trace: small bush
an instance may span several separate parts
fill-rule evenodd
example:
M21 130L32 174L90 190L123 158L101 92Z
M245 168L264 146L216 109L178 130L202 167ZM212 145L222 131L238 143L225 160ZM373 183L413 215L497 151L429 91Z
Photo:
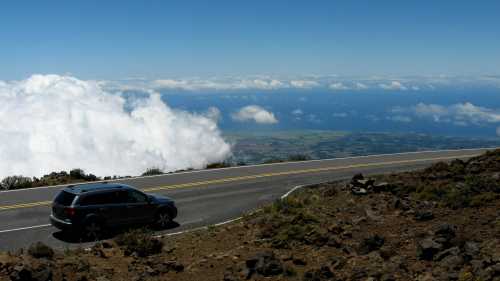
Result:
M213 169L224 168L231 167L231 164L226 162L220 162L216 163L212 163L207 165L206 168L207 169Z
M53 249L46 245L41 242L37 242L37 243L31 245L28 250L28 254L36 258L46 258L50 259L54 256L54 252Z
M500 197L500 195L492 192L487 192L472 197L472 198L470 201L470 206L475 207L480 207L485 205L494 201Z
M262 164L269 164L280 163L285 162L284 160L276 158L270 158L272 159L268 159L262 162Z
M157 168L151 168L147 169L143 174L142 172L142 176L147 176L160 175L165 173L161 170L162 169Z
M296 155L291 155L288 157L288 161L306 161L311 159L311 157L307 155L301 154L294 154Z
M85 179L85 175L84 170L80 169L72 169L70 172L70 177L74 179Z
M70 178L74 180L93 181L95 181L99 179L98 177L92 174L85 174L84 170L80 169L72 169L69 174ZM60 173L64 173L66 172L62 172Z
M297 209L300 209L304 207L303 201L296 197L288 197L286 198L277 200L272 204L273 211L285 213L290 213Z
M135 229L119 235L115 238L115 242L123 249L125 255L131 255L135 252L138 257L145 257L151 255L160 253L163 247L163 242L153 237L152 232L146 229Z

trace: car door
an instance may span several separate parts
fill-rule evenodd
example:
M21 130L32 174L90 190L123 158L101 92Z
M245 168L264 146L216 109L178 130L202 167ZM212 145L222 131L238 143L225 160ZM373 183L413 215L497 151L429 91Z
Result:
M122 198L121 200L118 191L106 191L87 195L82 201L81 205L87 209L87 214L95 214L104 219L106 224L111 227L119 225L126 223L127 218L125 212L125 205Z
M150 222L154 220L154 216L155 206L149 203L148 197L144 193L131 189L126 190L127 196L127 212L128 216L132 223L146 223Z

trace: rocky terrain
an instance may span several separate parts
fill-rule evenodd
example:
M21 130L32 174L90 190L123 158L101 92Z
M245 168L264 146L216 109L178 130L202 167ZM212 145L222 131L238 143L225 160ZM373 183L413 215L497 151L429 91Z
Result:
M211 227L181 235L157 238L145 230L133 230L108 241L104 241L89 249L59 251L51 249L42 244L35 244L23 251L0 254L0 280L80 280L217 280L224 281L247 280L299 280L310 281L333 280L449 280L472 281L500 280L500 149L464 162L457 160L447 163L439 163L420 171L378 176L371 178L357 175L347 182L338 182L315 185L298 191L289 197L266 206L236 222L218 227Z

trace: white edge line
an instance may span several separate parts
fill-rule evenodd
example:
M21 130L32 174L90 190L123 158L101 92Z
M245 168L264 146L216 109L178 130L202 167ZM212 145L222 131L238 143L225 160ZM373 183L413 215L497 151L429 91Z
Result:
M251 168L253 167L287 165L294 164L299 165L305 163L309 163L325 161L343 160L352 159L367 158L396 155L423 154L428 153L452 152L481 150L485 151L499 149L500 147L490 147L488 148L478 148L458 149L434 150L393 153L358 156L343 157L337 158L321 159L302 161L293 161L276 163L248 165L213 169L204 169L174 173L168 173L159 175L147 176L141 176L117 179L104 180L89 182L75 183L47 186L1 191L0 194L5 193L26 191L44 189L61 187L65 187L72 184L76 184L80 185L91 184L106 182L115 182L133 180L147 178L163 177L195 173L220 171L234 169Z
M194 232L201 230L207 229L210 227L217 227L225 225L243 219L243 216L241 216L236 218L225 221L218 223L199 227L182 231L172 233L162 234L154 236L156 238L161 238L179 235ZM282 196L281 195L280 200L283 200L299 189L309 186L312 186L326 183L331 181L325 181L325 182L303 185L299 185L294 187Z
M12 229L4 230L0 230L0 233L6 233L18 231L32 229L41 228L51 226L51 224L44 224L42 225L38 225L34 226L24 227Z

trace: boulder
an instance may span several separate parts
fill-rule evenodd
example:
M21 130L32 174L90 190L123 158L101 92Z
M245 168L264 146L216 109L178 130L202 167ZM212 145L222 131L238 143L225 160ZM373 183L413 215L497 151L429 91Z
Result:
M305 272L303 278L304 281L318 281L335 280L335 276L328 266L323 266L321 267L316 269L312 269Z
M262 252L247 260L246 259L247 274L247 278L251 278L251 276L255 273L259 274L265 277L274 276L283 273L283 266L280 260L278 260L272 252Z
M399 198L393 202L393 208L395 209L404 210L402 211L407 211L411 209L410 203L406 200Z
M357 195L365 195L369 192L364 188L363 188L355 186L351 186L350 189L352 193L352 194Z
M434 215L432 211L426 210L416 210L415 215L415 220L420 221L428 221L433 219L434 217Z
M463 267L464 261L461 255L450 254L446 256L439 262L439 265L445 268L446 268L447 272L450 272L459 270Z
M435 254L439 252L444 248L442 244L437 242L431 238L426 238L422 240L420 240L417 244L417 256L419 259L426 260L432 260Z
M307 263L304 259L300 258L294 258L293 260L293 264L296 265L303 266L307 265Z
M480 251L479 244L477 243L468 241L464 244L463 249L464 255L467 260L471 260L475 258L478 255Z
M379 183L373 184L372 188L373 192L377 193L389 191L390 189L390 184L386 182L383 182Z
M374 179L365 179L362 174L355 174L348 185L348 187L354 195L364 195L368 193L372 188L374 183Z
M439 225L437 229L434 232L434 238L436 242L446 245L448 245L451 241L456 235L456 227L450 224L446 223Z
M175 261L167 261L162 264L168 269L168 271L180 272L184 271L184 267L185 268L183 264L179 262Z
M32 273L33 269L28 266L24 265L18 265L14 267L12 272L10 275L10 279L13 281L20 281L31 280L32 278Z
M359 246L358 253L362 255L365 255L373 251L375 251L379 249L384 245L385 239L382 237L378 235L372 235L362 240Z
M436 254L433 258L436 261L440 261L449 256L456 256L460 255L461 252L459 247L453 247L446 250L440 252Z
M363 174L359 173L357 174L356 174L352 177L351 182L351 183L356 181L363 180L364 180L364 178Z
M36 270L30 266L25 264L21 265L16 265L10 275L10 279L13 281L48 281L52 280L52 276L53 274L51 269L49 266L45 266L41 267Z
M353 185L365 188L369 188L368 189L372 187L375 181L372 179L362 179L364 180L359 180L353 183Z

